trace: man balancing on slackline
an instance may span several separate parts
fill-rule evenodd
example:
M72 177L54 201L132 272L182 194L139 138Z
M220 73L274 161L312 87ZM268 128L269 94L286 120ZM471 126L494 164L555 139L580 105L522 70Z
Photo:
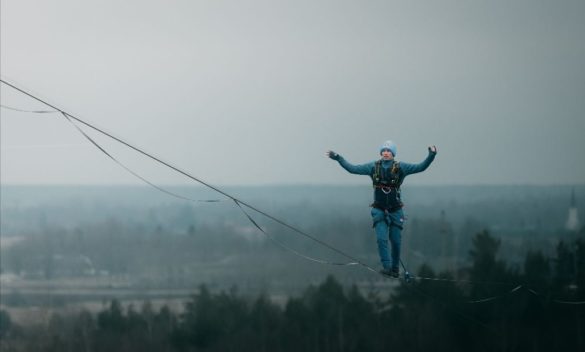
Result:
M437 153L436 146L428 146L429 153L424 161L418 164L413 164L401 162L395 160L397 149L396 144L391 141L386 141L380 148L381 159L360 165L354 165L348 162L340 155L332 151L325 153L328 157L339 162L342 167L350 173L370 176L373 182L374 192L374 202L372 206L371 214L376 235L379 255L383 268L380 272L398 279L399 274L401 239L401 233L404 223L403 204L401 200L400 187L406 176L426 170L433 161ZM388 238L391 243L391 261L388 252Z

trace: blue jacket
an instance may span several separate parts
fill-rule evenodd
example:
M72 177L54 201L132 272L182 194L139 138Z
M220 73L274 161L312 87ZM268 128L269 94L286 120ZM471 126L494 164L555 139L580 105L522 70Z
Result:
M434 152L430 152L423 162L415 164L400 162L400 173L401 179L409 175L421 172L427 169L428 167L433 161L436 155ZM338 161L341 166L350 173L355 174L373 176L376 161L358 165L354 165L346 161L340 154ZM385 169L391 168L395 161L396 160L384 160L381 166Z
M436 153L429 151L429 154L423 162L416 164L400 162L399 175L400 184L406 176L424 171L433 161L436 155ZM341 166L350 173L361 175L369 175L373 182L373 177L375 170L376 160L365 164L358 165L354 165L345 160L342 156L339 156L338 161ZM383 160L381 166L386 170L390 169L396 160ZM374 198L377 199L375 190Z

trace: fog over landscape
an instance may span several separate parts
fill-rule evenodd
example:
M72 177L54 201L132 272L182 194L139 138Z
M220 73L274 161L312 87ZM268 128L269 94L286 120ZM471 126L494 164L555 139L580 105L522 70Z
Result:
M352 267L331 268L307 261L277 246L258 230L232 202L198 187L170 187L174 192L196 199L220 201L212 203L195 203L175 199L152 188L120 186L8 186L3 189L3 275L11 274L21 278L53 279L60 277L85 277L90 281L97 276L123 277L126 285L143 285L161 288L177 285L194 288L199 284L213 281L225 286L244 283L254 286L282 286L287 291L317 281L332 272L351 281L378 280L376 276ZM485 229L502 241L501 257L520 266L527 251L540 251L553 256L557 242L574 239L577 232L566 229L572 192L577 199L585 198L584 187L496 186L472 187L405 186L407 225L404 235L405 259L415 268L426 262L438 270L456 270L470 259L468 253L473 235ZM376 266L375 238L369 217L370 191L368 186L269 186L263 187L231 187L229 191L264 211ZM347 259L251 210L251 215L270 235L305 254L334 261L343 261ZM583 219L583 207L577 206L577 213ZM559 205L551 211L550 203Z
M330 0L176 0L80 1L0 0L0 352L179 351L585 351L585 122L585 2L579 0L456 1ZM386 140L395 142L394 157L404 165L421 163L437 146L436 158L424 172L408 176L401 187L404 207L400 271L379 273L382 268L372 218L372 178L350 174L325 153L332 150L354 165L379 160Z

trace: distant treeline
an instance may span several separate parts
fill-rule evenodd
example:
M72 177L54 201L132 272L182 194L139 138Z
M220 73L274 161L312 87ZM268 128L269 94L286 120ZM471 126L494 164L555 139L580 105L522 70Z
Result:
M333 269L326 267L315 268L313 264L288 252L271 242L236 208L224 206L224 212L210 214L206 218L195 207L174 205L167 208L153 208L147 222L133 220L123 211L105 221L85 223L73 217L70 221L78 221L74 227L45 225L32 232L22 231L21 235L7 239L13 242L0 248L0 273L14 275L25 280L124 277L135 287L191 288L203 283L210 284L227 282L236 284L243 292L249 292L253 286L281 287L285 293L312 283L322 281ZM436 218L413 217L408 219L403 236L404 259L415 268L426 262L432 263L436 271L452 270L470 264L467 254L474 234L488 227L485 223L471 219L456 227L449 219L449 215L440 216L440 210L436 208ZM378 263L375 237L367 206L362 207L358 215L340 207L318 207L314 205L290 206L284 213L275 209L277 215L331 245L368 263ZM501 227L494 232L505 242L499 255L506 258L509 266L519 266L528 250L541 250L545 256L555 256L551 238L574 238L581 234L560 230L550 232L527 228L521 231ZM274 238L299 252L312 257L337 262L343 260L338 254L257 215L256 221ZM334 270L335 277L346 284L361 280L363 276L356 270ZM504 215L492 215L493 219L502 219ZM506 216L513 217L518 213L510 211ZM282 272L288 272L286 279L282 279ZM61 216L66 216L69 211L63 210ZM492 214L486 209L481 214ZM534 219L543 218L534 213ZM15 219L7 214L6 219ZM28 219L24 214L21 221Z
M512 269L506 262L496 258L501 242L484 231L474 235L470 254L471 265L456 273L435 273L431 265L422 266L417 275L422 278L436 278L444 281L420 280L410 283L403 282L389 298L374 292L365 295L355 286L345 288L332 276L317 286L310 286L298 297L290 298L284 306L271 302L266 294L250 297L239 294L236 289L214 293L204 286L186 303L184 311L178 314L166 307L156 310L147 302L140 309L130 306L125 308L116 300L95 315L84 311L74 316L53 314L48 326L24 327L13 324L7 312L0 313L1 351L239 351L516 351L585 351L585 304L574 304L585 301L585 240L581 238L569 243L561 242L557 245L555 258L548 258L538 251L526 254L523 270Z
M5 220L2 224L2 236L17 236L43 231L47 228L56 227L71 229L83 225L100 223L114 219L122 222L139 223L147 229L152 229L160 225L175 232L182 231L189 225L217 225L216 219L247 222L232 201L203 187L166 187L172 192L187 197L204 200L221 200L216 203L193 203L171 197L148 186L17 186L3 185L1 211ZM574 191L580 218L584 218L585 185L563 186L494 186L420 186L407 184L401 188L408 215L412 218L425 219L438 217L443 209L446 213L446 219L458 227L471 218L493 229L532 229L540 233L557 230L565 225L572 195ZM364 179L359 186L335 186L331 185L297 186L280 185L245 187L225 187L229 193L290 222L302 221L303 225L312 225L330 217L335 219L346 218L356 221L363 218L369 220L368 206L372 201L372 189L368 180Z

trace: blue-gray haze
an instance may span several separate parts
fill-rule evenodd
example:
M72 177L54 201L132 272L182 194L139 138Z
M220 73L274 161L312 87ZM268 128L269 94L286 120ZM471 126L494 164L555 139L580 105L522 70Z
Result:
M585 4L582 0L448 1L151 1L6 0L1 2L1 77L215 184L367 184L367 179L348 174L323 155L331 148L357 164L377 158L378 145L388 138L398 143L398 159L410 162L422 161L430 144L438 145L440 155L426 173L410 177L410 184L573 184L585 181L583 157L585 121ZM136 184L141 183L96 150L59 115L34 115L1 109L1 175L3 184ZM160 184L190 184L187 180L101 137L97 140L131 167ZM1 85L2 104L25 109L47 108Z

